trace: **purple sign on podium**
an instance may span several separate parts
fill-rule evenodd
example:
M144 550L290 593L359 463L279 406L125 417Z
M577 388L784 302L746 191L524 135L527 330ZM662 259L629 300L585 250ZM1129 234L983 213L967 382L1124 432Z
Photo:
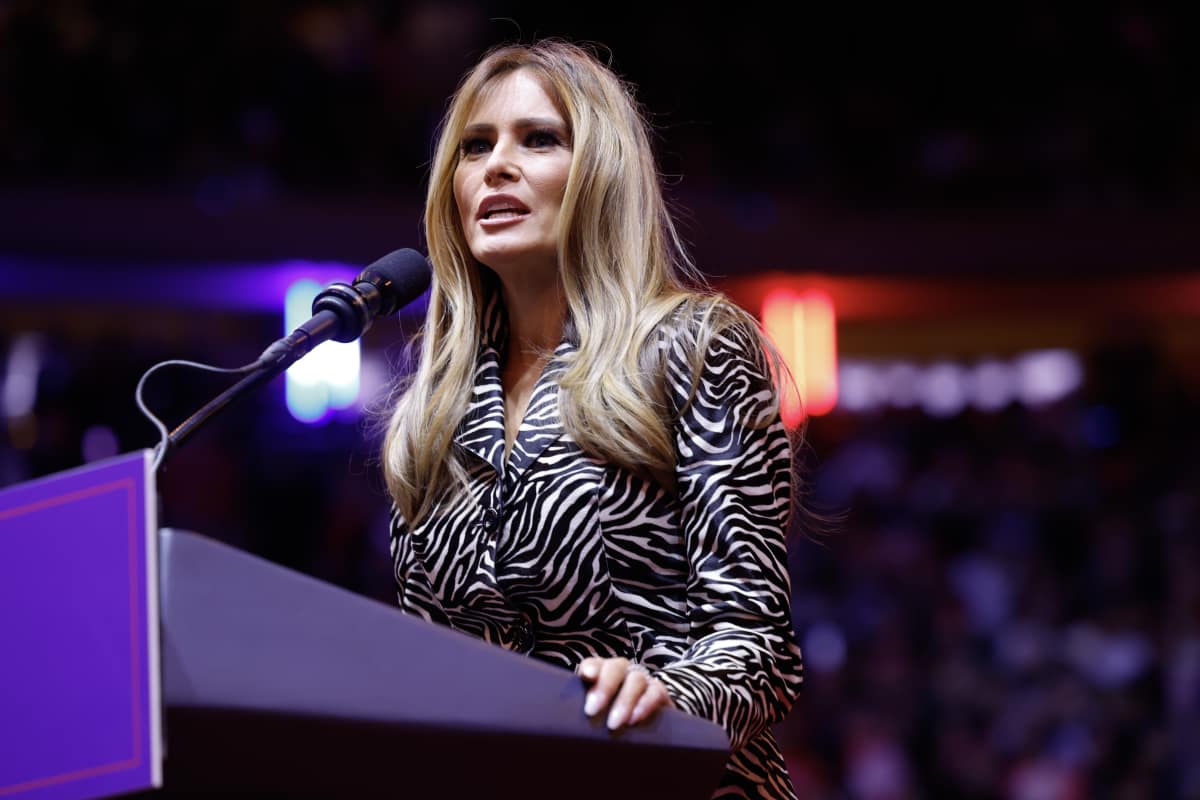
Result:
M142 451L0 490L0 798L91 798L161 787L161 702L159 666L156 543L156 503L151 451Z

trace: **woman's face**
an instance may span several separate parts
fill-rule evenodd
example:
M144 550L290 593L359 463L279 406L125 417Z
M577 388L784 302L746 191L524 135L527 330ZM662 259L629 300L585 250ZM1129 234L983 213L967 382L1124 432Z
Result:
M474 257L504 277L557 274L558 221L572 157L568 126L539 81L526 69L519 69L495 80L477 101L462 134L460 157L454 176L454 194L464 235Z

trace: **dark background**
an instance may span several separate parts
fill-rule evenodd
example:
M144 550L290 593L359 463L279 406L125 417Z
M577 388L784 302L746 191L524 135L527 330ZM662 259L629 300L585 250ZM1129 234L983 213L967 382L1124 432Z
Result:
M1082 387L1057 403L935 416L915 408L835 412L809 422L808 503L826 521L797 528L791 545L796 630L810 657L806 692L779 731L798 787L806 797L1200 797L1200 555L1197 538L1197 407L1200 355L1200 106L1196 12L1180 6L1121 3L1081 6L990 4L959 9L738 3L718 11L656 4L0 2L0 374L5 400L0 442L0 486L155 442L131 397L139 375L155 361L176 356L231 366L251 361L280 331L280 298L263 295L254 276L294 260L360 266L397 247L420 246L420 208L434 129L460 76L489 45L550 34L602 43L647 110L665 180L697 262L716 284L757 313L755 280L797 287L824 280L839 307L839 357L864 362L1005 359L1036 348L1070 349L1085 366ZM175 455L163 479L164 523L201 531L381 600L391 598L384 495L372 456L378 440L369 415L347 414L313 427L287 415L278 382L229 411ZM176 423L225 385L215 378L168 372L150 387L151 406ZM383 385L418 320L380 321L363 342ZM33 381L31 407L11 400Z

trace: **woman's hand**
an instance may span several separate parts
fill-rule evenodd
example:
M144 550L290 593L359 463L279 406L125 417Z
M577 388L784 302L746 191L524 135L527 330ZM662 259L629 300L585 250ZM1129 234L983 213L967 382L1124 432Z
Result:
M626 724L634 725L650 717L661 707L674 707L664 684L651 676L646 668L622 658L610 658L590 657L581 662L577 671L584 681L592 685L586 696L584 711L587 716L592 717L611 705L606 723L609 730L615 730Z

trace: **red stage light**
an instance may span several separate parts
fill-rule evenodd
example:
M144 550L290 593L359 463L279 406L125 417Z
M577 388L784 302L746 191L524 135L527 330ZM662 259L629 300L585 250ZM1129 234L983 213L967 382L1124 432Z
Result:
M836 313L830 296L823 291L811 290L799 294L789 289L774 289L768 292L763 304L762 317L765 329L793 376L799 395L789 387L784 387L782 412L785 425L793 427L801 423L806 414L821 415L829 412L836 404L837 392Z

